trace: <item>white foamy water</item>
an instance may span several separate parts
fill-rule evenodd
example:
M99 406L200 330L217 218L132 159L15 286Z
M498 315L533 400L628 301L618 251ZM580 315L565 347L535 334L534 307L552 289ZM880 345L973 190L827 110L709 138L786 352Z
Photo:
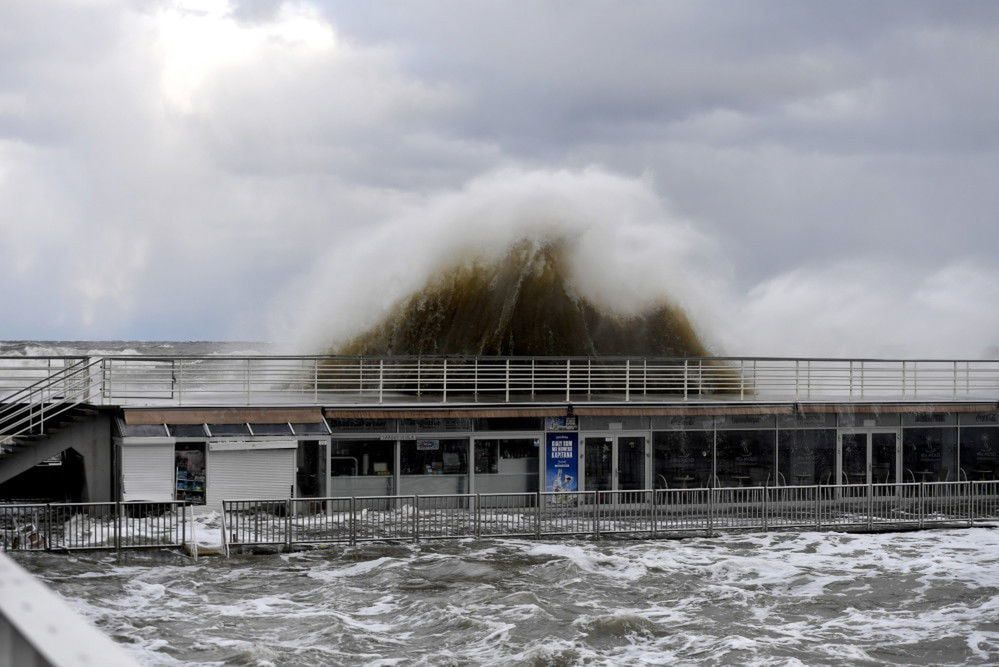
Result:
M739 535L666 541L542 542L500 540L412 545L369 545L352 549L200 560L196 565L176 554L130 554L122 565L110 558L21 553L17 558L148 665L511 664L994 664L999 662L999 530L979 529L869 535L826 533Z

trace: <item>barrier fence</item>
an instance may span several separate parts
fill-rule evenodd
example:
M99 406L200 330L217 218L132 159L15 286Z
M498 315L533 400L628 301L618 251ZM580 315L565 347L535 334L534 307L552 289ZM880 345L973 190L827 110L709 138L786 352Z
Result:
M0 546L3 550L24 551L123 550L130 549L182 547L188 540L189 528L188 503L179 501L164 502L108 502L88 503L0 504Z
M887 530L938 525L971 526L976 521L999 521L999 480L855 485L756 487L604 491L383 496L266 500L223 500L223 548L262 545L288 546L355 544L368 541L410 541L491 537L540 537L625 535L653 537L730 531L805 530Z
M999 521L999 481L966 481L828 486L795 486L599 491L225 500L221 519L222 547L275 546L290 548L312 545L349 545L374 541L411 541L490 537L536 538L566 536L599 537L604 535L673 536L731 531L804 530L885 530L939 526L971 526L977 521ZM116 550L182 547L194 536L186 502L33 503L0 505L0 546L4 550L33 551Z

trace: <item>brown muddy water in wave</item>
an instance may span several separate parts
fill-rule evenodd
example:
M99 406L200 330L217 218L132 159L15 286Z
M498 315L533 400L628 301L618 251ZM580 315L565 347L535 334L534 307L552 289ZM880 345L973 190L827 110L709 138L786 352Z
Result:
M399 545L372 545L346 550L202 560L195 564L175 554L130 554L122 565L109 556L17 555L19 561L50 584L106 632L129 648L140 662L152 665L517 664L999 664L999 530L977 529L870 535L823 533L747 535L673 541L536 542L492 541Z

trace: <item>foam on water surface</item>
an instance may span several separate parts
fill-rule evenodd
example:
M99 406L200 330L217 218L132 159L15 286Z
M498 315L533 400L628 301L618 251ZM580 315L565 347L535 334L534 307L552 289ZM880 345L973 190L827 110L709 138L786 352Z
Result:
M260 665L271 664L723 664L993 664L999 661L999 530L979 529L867 535L827 533L742 535L662 541L544 542L508 540L410 545L366 545L349 549L191 561L175 554L129 554L127 564L116 565L110 556L69 557L52 554L18 554L19 560L49 583L146 664Z

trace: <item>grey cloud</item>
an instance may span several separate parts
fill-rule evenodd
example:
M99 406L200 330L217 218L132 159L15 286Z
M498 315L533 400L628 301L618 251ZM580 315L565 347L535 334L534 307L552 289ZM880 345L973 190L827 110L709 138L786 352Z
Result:
M0 6L0 307L8 314L0 336L257 338L269 332L268 303L305 276L326 274L327 246L369 243L371 231L504 166L548 173L599 165L625 179L645 179L670 213L663 220L683 218L717 243L725 287L717 302L759 324L752 332L713 318L712 325L742 332L722 339L732 354L784 343L750 304L773 304L793 293L772 287L801 278L821 286L831 265L874 293L890 274L902 276L876 308L843 310L844 319L872 317L895 302L917 314L921 276L965 276L964 284L993 285L999 162L999 5L957 2L731 3L724 2L546 3L458 2L394 3L241 1L226 15L223 1L190 3L185 15L207 17L217 38L173 45L191 59L172 73L182 79L215 58L175 99L164 93L163 17L178 15L175 2L140 3L110 0L96 4L9 2ZM912 350L991 346L953 327L943 340L912 338ZM298 29L335 35L333 49L302 49L284 30ZM798 307L799 317L811 317L823 294L816 288ZM972 323L977 316L952 279L944 282ZM891 349L906 350L906 335L898 334Z

